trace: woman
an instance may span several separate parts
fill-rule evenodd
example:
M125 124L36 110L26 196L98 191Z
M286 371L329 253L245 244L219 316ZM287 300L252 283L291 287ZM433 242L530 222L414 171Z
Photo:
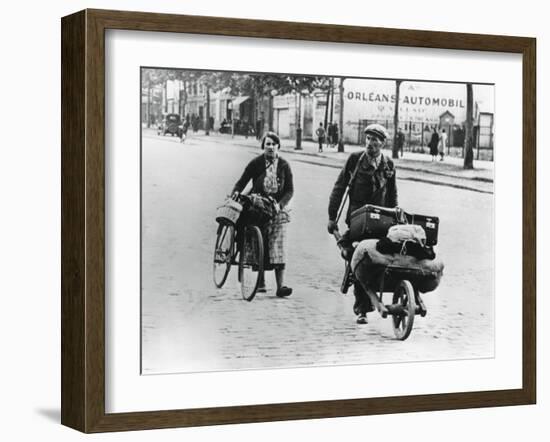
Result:
M430 149L430 153L432 157L432 161L436 161L438 153L439 135L437 131L437 128L434 128L434 130L432 134L431 139L428 145Z
M440 161L444 161L444 154L445 150L447 147L447 135L445 129L442 129L442 133L440 135L439 145L439 149Z
M276 295L280 297L290 296L292 289L284 285L284 276L286 257L286 225L289 221L288 213L285 209L293 195L293 179L291 170L287 161L279 156L280 140L277 134L273 132L267 132L262 138L261 147L264 152L249 163L246 167L242 175L233 188L233 196L237 196L245 188L249 181L253 181L250 193L255 193L267 197L272 197L276 202L275 207L276 215L263 229L264 245L267 249L266 258L266 270L274 269L277 286ZM265 281L260 281L259 292L265 292Z

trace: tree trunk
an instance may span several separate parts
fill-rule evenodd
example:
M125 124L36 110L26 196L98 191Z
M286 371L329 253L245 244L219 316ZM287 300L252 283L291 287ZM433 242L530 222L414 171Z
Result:
M297 92L298 94L297 119L296 117L296 144L295 149L297 150L301 150L302 148L301 143L302 145L302 133L301 120L302 96L301 92Z
M274 131L273 125L274 113L274 97L272 93L270 93L269 98L269 110L268 108L269 113L268 124L268 130L270 131Z
M167 80L165 80L164 83L163 93L164 105L164 111L167 115L168 111L168 105L167 86Z
M330 95L331 99L330 116L330 120L331 124L333 122L334 104L334 78L331 78L330 83Z
M325 131L327 131L327 127L329 111L330 93L330 85L326 93L326 103L325 110L324 123L324 127Z
M344 117L344 82L345 78L343 76L340 80L339 89L340 110L339 117L339 133L338 148L338 152L344 152L344 141L343 137Z
M210 127L210 87L208 84L206 87L206 118L205 131L205 135L209 135Z
M474 169L473 160L473 116L473 85L470 83L466 84L467 92L466 118L465 137L464 142L465 146L464 163L464 169Z
M399 104L400 86L403 80L396 80L395 96L396 96L395 102L393 123L394 127L393 139L392 154L392 158L396 159L399 157L398 146L397 142L399 122Z
M184 120L186 116L187 100L188 96L187 89L187 83L184 79L183 84L184 92L183 96L184 100L182 107L182 117Z
M147 128L150 128L151 126L151 122L152 118L151 117L151 99L152 101L151 94L152 96L151 89L151 84L150 81L148 86L147 105Z

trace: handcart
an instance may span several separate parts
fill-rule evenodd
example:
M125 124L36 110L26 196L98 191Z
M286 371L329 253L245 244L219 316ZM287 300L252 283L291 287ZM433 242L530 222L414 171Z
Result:
M368 274L360 267L352 271L350 260L346 260L346 269L341 289L342 293L346 293L348 289L355 281L359 282L368 295L374 307L384 319L391 315L394 333L398 340L406 340L411 333L416 315L423 317L428 313L420 292L419 287L431 286L429 291L438 284L441 275L436 272L428 271L420 266L375 265L370 268ZM384 293L392 293L392 304L384 304L383 299ZM339 245L341 236L337 230L333 233Z

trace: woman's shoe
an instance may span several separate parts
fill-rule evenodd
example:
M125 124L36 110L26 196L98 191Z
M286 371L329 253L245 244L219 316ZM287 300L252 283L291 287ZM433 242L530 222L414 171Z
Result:
M356 321L357 324L366 324L368 323L366 314L364 313L362 313L358 315Z
M281 297L285 297L290 296L292 292L292 288L286 287L287 286L283 286L278 289L277 288L276 296Z

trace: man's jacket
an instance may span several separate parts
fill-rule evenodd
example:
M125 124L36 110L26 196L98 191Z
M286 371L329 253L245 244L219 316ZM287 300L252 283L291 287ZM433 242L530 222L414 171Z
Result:
M349 204L345 222L349 225L350 214L355 210L367 204L371 204L391 208L396 207L398 203L395 168L392 160L382 154L379 162L378 167L374 167L367 159L366 155L362 155L364 151L359 151L351 154L348 158L335 183L329 199L329 206L328 211L330 220L336 220L339 208L347 186L357 166L359 159L361 159L357 172L351 186L349 193Z

